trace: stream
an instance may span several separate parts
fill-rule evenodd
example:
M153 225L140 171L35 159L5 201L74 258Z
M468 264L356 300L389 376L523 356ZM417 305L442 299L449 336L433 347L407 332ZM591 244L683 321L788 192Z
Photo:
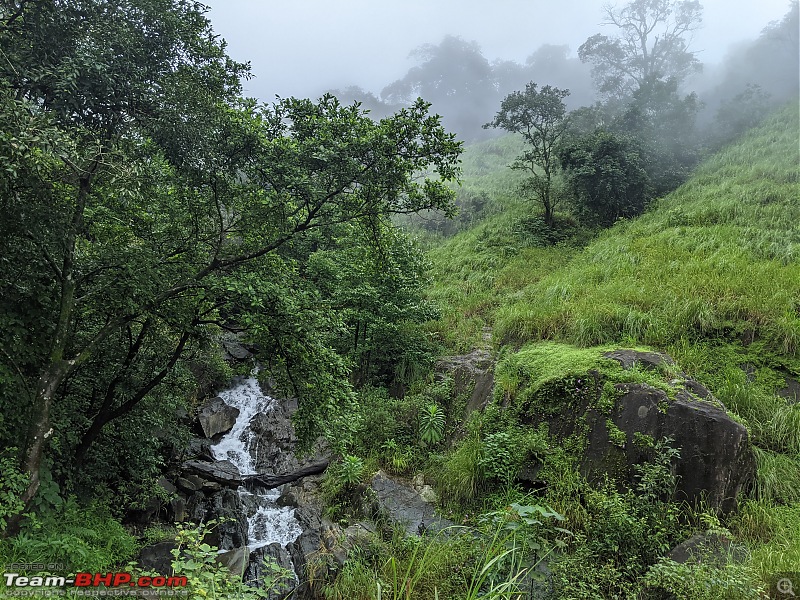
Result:
M275 409L276 400L262 392L256 378L252 375L230 389L218 393L225 403L238 409L240 413L232 429L215 445L211 447L214 457L218 460L228 460L235 464L243 476L257 473L256 467L258 463L256 434L250 429L251 420L258 415ZM251 551L276 542L283 547L295 541L303 531L295 516L293 508L278 506L276 502L280 494L279 488L254 494L240 486L238 492L247 511L248 531L248 546Z

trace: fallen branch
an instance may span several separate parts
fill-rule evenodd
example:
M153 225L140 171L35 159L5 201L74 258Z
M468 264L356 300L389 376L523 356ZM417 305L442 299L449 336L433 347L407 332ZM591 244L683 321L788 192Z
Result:
M261 474L247 475L242 477L244 486L248 488L255 487L259 487L263 489L270 489L278 487L286 483L290 483L307 476L319 474L325 471L330 463L327 459L323 461L312 463L288 474L280 475Z

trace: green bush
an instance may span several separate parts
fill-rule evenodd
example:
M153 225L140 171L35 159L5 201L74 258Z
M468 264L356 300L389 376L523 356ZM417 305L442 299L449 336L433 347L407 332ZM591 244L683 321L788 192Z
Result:
M663 557L659 562L652 566L642 580L644 591L640 597L644 600L651 598L658 599L663 598L665 593L676 600L762 600L765 596L766 591L753 568L747 565L730 562L722 566L700 562L689 562L681 564Z
M20 498L27 486L28 477L19 470L16 457L18 448L7 448L0 456L0 531L5 529L8 517L15 515L24 509L24 504Z
M108 508L96 503L88 506L81 506L74 497L62 503L59 509L39 517L32 515L24 523L22 530L17 536L0 540L0 562L7 564L13 562L53 564L64 563L74 570L90 571L106 571L124 564L133 557L138 548L137 542L110 513Z
M172 564L173 572L187 578L187 589L192 600L254 600L258 598L270 598L270 592L289 595L294 586L295 578L293 573L282 568L275 563L274 559L266 558L262 586L257 589L246 585L239 574L233 574L223 565L218 562L218 548L203 542L204 538L213 530L217 523L213 520L199 526L177 524L177 547L171 551L173 557Z

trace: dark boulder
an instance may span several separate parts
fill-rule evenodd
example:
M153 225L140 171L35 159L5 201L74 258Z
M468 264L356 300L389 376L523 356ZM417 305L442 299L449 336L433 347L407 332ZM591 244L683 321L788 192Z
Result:
M222 550L227 550L248 545L248 523L245 516L245 508L239 495L236 491L229 489L224 489L216 493L209 495L198 491L188 499L186 513L191 520L197 522L206 522L223 518L224 522L218 523L207 537L206 542L217 547Z
M675 473L678 478L676 496L693 503L704 499L709 506L727 512L735 509L737 497L751 480L755 472L755 460L750 447L746 428L734 420L717 404L686 394L671 401L665 391L643 384L616 384L621 394L610 416L611 423L625 435L623 445L609 435L607 417L594 410L587 411L587 421L590 428L589 443L582 465L584 472L590 477L605 473L624 476L632 472L632 467L647 460L648 449L634 443L636 432L654 439L672 438L671 446L680 450L680 458L675 465Z
M174 558L171 551L178 547L176 543L172 541L163 541L145 547L140 551L137 562L142 569L154 571L162 575L167 576L172 575L172 561Z
M198 414L198 420L204 436L209 439L215 438L230 431L235 423L240 411L239 409L226 404L221 397L217 396L209 400L203 405Z
M722 568L731 561L738 562L743 562L747 559L748 551L744 546L735 543L727 536L715 533L703 533L694 535L675 547L667 554L667 558L681 564L689 562L711 564Z
M290 553L278 543L273 543L257 549L250 553L249 560L243 579L250 585L260 588L264 586L266 580L272 582L266 597L269 600L283 600L296 586L297 582Z
M637 466L653 459L653 443L669 438L671 447L679 450L680 456L672 466L677 477L676 499L697 503L703 501L711 508L727 512L735 510L738 495L745 490L754 477L756 464L746 428L728 415L724 407L705 386L681 373L671 357L660 353L626 349L610 351L598 350L598 357L615 361L624 369L638 368L649 373L641 376L619 378L619 370L597 362L597 368L581 374L565 370L562 380L555 375L530 394L523 422L533 426L546 422L551 436L558 440L577 438L580 443L586 440L585 450L577 457L583 474L592 481L600 481L607 473L623 487L630 487L636 479ZM537 484L536 460L523 465L522 475L534 488ZM581 350L581 356L586 359L587 350Z
M242 577L246 570L251 552L247 546L234 548L218 554L215 560L220 564L224 565L233 574Z

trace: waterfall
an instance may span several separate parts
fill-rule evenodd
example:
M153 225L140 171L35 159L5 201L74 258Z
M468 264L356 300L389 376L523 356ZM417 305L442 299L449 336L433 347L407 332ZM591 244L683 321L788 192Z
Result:
M240 413L232 429L211 449L216 460L228 460L237 466L242 475L255 474L258 457L254 455L257 450L255 435L250 428L250 422L257 414L273 410L276 401L262 392L255 377L249 377L237 385L218 394L225 403L239 409ZM277 506L276 502L281 493L277 490L272 490L262 493L254 494L241 487L239 493L243 503L247 509L249 547L251 552L260 547L276 542L283 546L294 541L303 532L295 517L293 508Z

